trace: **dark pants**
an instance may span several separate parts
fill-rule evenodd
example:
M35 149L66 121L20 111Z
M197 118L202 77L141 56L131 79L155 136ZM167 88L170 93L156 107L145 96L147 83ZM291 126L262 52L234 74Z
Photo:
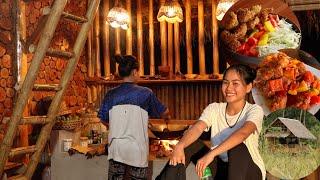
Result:
M245 144L241 143L228 151L228 162L223 162L219 157L215 157L214 161L209 165L215 180L261 180L262 176L261 172L259 168L253 161L251 157ZM199 140L197 140L185 149L185 158L186 162L185 167L183 164L179 164L176 166L170 166L169 161L156 179L157 180L185 180L186 178L185 170L191 161L196 164L198 160L211 150Z
M148 170L148 168L142 168L138 167L130 166L126 164L118 162L113 160L109 160L109 161L108 180L147 180Z

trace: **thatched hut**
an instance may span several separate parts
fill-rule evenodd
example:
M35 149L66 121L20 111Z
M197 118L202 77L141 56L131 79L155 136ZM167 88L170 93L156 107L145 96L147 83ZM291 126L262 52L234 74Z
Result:
M266 132L264 136L269 141L274 143L272 144L278 143L287 145L290 147L295 147L295 145L302 145L302 141L307 140L316 140L316 137L306 128L304 124L303 124L298 120L280 117L279 117L271 123L266 130Z

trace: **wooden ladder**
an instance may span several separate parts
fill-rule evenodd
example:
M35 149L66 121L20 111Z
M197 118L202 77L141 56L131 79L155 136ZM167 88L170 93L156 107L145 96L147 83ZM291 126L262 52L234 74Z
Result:
M8 125L8 129L5 135L2 143L0 147L0 178L2 177L7 159L16 155L25 154L32 154L30 161L22 174L9 178L12 179L31 179L38 163L42 152L48 139L50 136L52 128L55 123L55 119L59 110L61 101L68 84L73 75L81 53L86 41L87 36L98 8L100 0L91 0L86 13L86 17L80 17L63 12L68 0L55 0L47 16L47 20L36 48L34 54L33 58L25 79L19 92L14 107L13 112ZM81 28L77 36L72 52L65 52L49 48L52 39L56 28L61 16L74 21L78 23L82 23ZM38 85L34 84L42 62L46 54L53 56L62 56L69 60L67 64L59 84L54 84ZM22 115L32 90L51 90L56 92L49 107L47 116L41 117L23 118ZM11 148L19 124L43 124L40 134L35 145L27 147Z

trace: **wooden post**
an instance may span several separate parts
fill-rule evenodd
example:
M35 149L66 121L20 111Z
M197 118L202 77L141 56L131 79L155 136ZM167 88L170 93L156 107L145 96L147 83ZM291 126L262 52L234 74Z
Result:
M121 54L121 48L120 43L121 39L120 32L120 28L116 28L114 32L115 32L115 54ZM118 63L116 63L116 65L115 74L118 74Z
M193 64L192 47L192 40L191 23L191 4L190 0L186 0L185 2L186 20L186 39L187 57L187 74L192 74L193 72Z
M166 66L167 64L167 33L166 22L160 22L160 28L161 44L161 65ZM165 0L160 0L160 6L164 4L165 2Z
M104 76L110 76L110 53L109 36L109 26L106 21L107 20L107 16L109 11L109 0L104 0L103 2L102 11L102 15L103 19L101 23L102 25L102 33L101 31L103 42L102 40L103 50L103 56L104 72Z
M62 76L60 82L61 90L57 92L53 99L48 111L48 119L50 122L43 127L40 133L38 140L36 144L37 151L32 155L31 160L27 169L25 175L27 179L31 179L32 175L34 172L38 163L43 149L50 135L51 130L55 122L54 119L58 112L61 101L66 89L68 88L67 84L68 84L76 68L76 63L77 65L82 50L85 44L87 37L88 32L92 24L95 15L98 9L99 4L100 0L92 0L87 11L86 16L88 20L87 22L83 24L79 32L76 40L74 44L73 51L75 55L73 58L69 59L68 63ZM53 3L58 3L63 5L64 8L65 3L59 2L63 0L57 0ZM60 16L52 14L51 16L59 19ZM49 24L48 28L52 28ZM44 50L43 54L46 52ZM30 71L29 68L28 75ZM54 31L54 27L52 31ZM41 43L41 39L40 42Z
M24 80L26 76L27 72L27 56L24 52L23 49L26 47L21 47L19 44L23 45L21 41L26 42L27 37L26 32L27 34L26 23L26 16L25 12L26 6L24 1L15 0L15 20L17 24L16 29L16 45L15 45L17 49L16 54L17 61L14 67L15 71L14 77L16 77L16 81L20 83L22 83ZM29 134L28 125L20 125L19 128L19 146L24 147L29 146L28 136ZM26 106L23 113L23 117L28 115L28 106ZM24 163L28 163L29 159L29 155L27 155L23 158Z
M218 39L218 31L219 29L216 16L216 10L218 3L218 1L216 0L212 0L212 27L213 47L213 72L214 74L218 74L219 72L219 56Z
M142 15L142 0L137 0L137 58L139 62L139 75L142 76L144 75L144 67L143 46L143 32Z
M128 26L128 29L126 31L126 54L128 55L132 55L132 23L131 20ZM131 0L126 0L126 9L130 18L132 19L131 16Z
M179 23L177 22L175 23L174 24L174 38L175 54L175 71L173 72L180 72L180 39L179 35L180 37Z
M4 167L9 154L9 151L13 143L13 140L17 130L17 127L19 123L21 118L32 88L41 64L45 55L46 51L49 46L63 10L68 0L56 0L53 4L51 15L48 19L43 31L42 36L39 41L39 45L37 46L37 50L33 57L30 67L22 86L23 91L20 91L19 95L18 95L16 103L13 109L13 112L11 117L11 121L9 123L7 132L0 147L0 174L3 174Z
M173 62L173 25L172 23L168 23L168 64L170 68L170 75L173 74L174 71L172 70L174 69Z
M97 16L95 16L94 23L94 47L95 53L94 51L95 56L93 57L95 57L94 62L95 60L95 74L98 78L99 77L101 76L101 72L100 57L100 27L99 23L100 21L100 17L99 12Z
M154 31L153 14L153 0L149 0L149 41L150 57L150 75L153 76L155 75L155 64L154 47Z
M204 9L203 0L198 0L198 41L199 59L199 67L200 75L204 75L206 74L205 63L205 55L204 38Z

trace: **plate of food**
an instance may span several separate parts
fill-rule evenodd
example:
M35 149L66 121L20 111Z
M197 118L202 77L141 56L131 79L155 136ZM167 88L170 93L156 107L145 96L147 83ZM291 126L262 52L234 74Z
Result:
M240 8L234 11L228 11L224 18L221 22L220 45L222 51L227 60L230 64L237 63L243 63L256 66L262 61L263 57L271 53L277 53L281 49L297 49L300 47L301 39L301 34L300 27L287 18L274 13L272 8L264 8L260 5L254 5L248 8Z
M265 116L274 111L288 107L293 107L306 110L314 115L319 110L320 106L320 70L306 64L301 60L288 56L286 53L280 52L268 55L262 60L257 69L257 77L254 83L254 87L252 91L252 95L255 102L263 108Z

